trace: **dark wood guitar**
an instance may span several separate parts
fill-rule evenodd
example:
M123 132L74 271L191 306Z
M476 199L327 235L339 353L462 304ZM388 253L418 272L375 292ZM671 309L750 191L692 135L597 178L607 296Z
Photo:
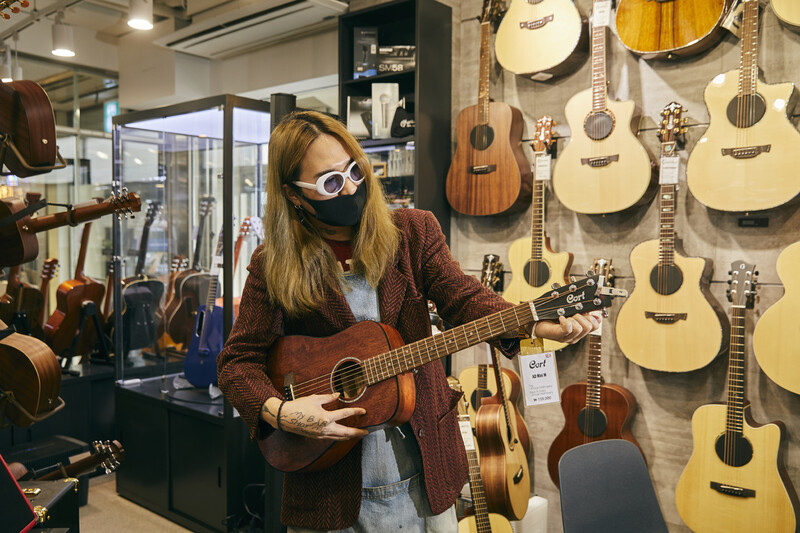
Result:
M754 422L746 392L747 373L746 368L746 309L752 309L756 293L756 265L740 260L732 262L729 295L732 305L727 394L727 402L708 404L697 409L692 418L693 451L690 458L678 481L675 496L678 511L685 524L694 531L723 531L727 533L757 532L762 533L795 532L798 524L797 517L800 507L797 494L785 468L784 457L786 427L781 421L762 424Z
M374 430L406 422L413 412L415 402L413 369L535 321L599 309L610 304L612 296L625 296L627 292L605 286L602 276L593 276L549 292L536 300L516 306L407 345L393 327L370 321L363 321L335 335L324 338L289 336L279 338L270 349L266 357L266 373L273 384L289 400L309 395L339 392L341 396L325 408L336 409L346 406L363 406L368 414L339 422L352 426ZM262 454L273 467L285 472L316 471L325 469L339 460L357 443L358 439L338 442L305 438L296 434L277 430L258 442Z
M6 324L0 321L0 360L0 411L11 423L21 427L26 427L51 415L63 407L65 403L59 397L61 381L61 369L53 352L45 343L35 338L14 332L8 328Z
M214 209L215 201L213 197L208 196L201 199L199 209L199 223L197 236L191 268L183 271L176 278L173 298L164 313L167 318L167 331L174 342L188 346L194 327L196 313L208 291L209 277L203 273L200 261L200 253L207 219Z
M637 405L636 399L629 390L619 385L606 383L602 376L602 327L588 335L588 347L587 380L567 386L561 393L561 405L565 420L564 426L549 448L547 463L550 476L555 486L560 486L558 468L559 459L566 451L580 445L595 441L613 439L624 439L634 444L641 449L630 428ZM595 272L604 274L609 285L613 280L613 268L610 260L595 259L593 268Z
M46 321L47 312L47 308L49 300L49 289L50 281L54 278L59 267L59 262L57 258L49 258L44 261L42 269L40 291L43 295L44 301L39 317L39 323L43 325Z
M5 83L0 82L0 133L3 137L0 153L0 161L14 174L20 177L26 177L48 172L54 169L66 167L66 163L58 152L56 141L55 120L51 102L45 91L38 83L28 80L22 80Z
M158 340L157 345L158 350L162 351L169 348L179 350L182 348L182 344L176 343L166 331L166 310L172 302L174 298L175 288L175 282L180 272L188 268L188 257L178 254L173 259L170 268L170 272L166 292L166 299L163 306L159 308L156 315Z
M15 477L18 481L35 480L57 480L67 478L75 478L85 473L95 471L99 466L106 475L115 471L125 458L126 452L118 440L103 442L97 441L92 442L92 450L89 456L67 465L58 464L53 468L48 468L49 472L39 475L34 471L30 471L20 463L13 463L8 465L10 470L18 473Z
M104 285L84 275L84 267L91 227L91 222L84 225L74 279L60 283L56 294L57 308L43 327L46 340L57 356L70 356L91 354L99 337L103 333L103 319L100 308L104 293ZM90 314L94 310L101 325L98 331ZM78 334L80 336L74 350L72 350L73 342ZM81 328L82 316L86 316Z
M690 56L707 50L721 39L724 33L722 25L733 0L620 0L616 13L616 26L618 35L623 45L631 51L647 59L659 59Z
M495 5L494 0L485 0L481 22L481 39L478 104L463 109L459 114L456 127L457 147L446 179L446 196L452 208L461 214L485 216L526 209L530 202L531 189L530 176L530 166L523 152L521 144L524 123L520 110L500 102L490 102L491 26Z
M32 218L29 214L12 223L0 228L0 244L4 252L0 257L0 267L19 265L36 259L39 251L39 245L36 233L68 225L74 225L94 220L102 216L114 213L121 217L141 210L141 200L136 193L123 191L100 203L94 202L64 212ZM0 221L26 208L24 201L17 198L2 198L0 202Z
M6 293L0 299L0 319L7 324L13 325L18 332L31 335L39 339L43 338L42 324L39 319L44 307L44 297L39 288L20 279L21 266L17 265L10 268L7 283Z

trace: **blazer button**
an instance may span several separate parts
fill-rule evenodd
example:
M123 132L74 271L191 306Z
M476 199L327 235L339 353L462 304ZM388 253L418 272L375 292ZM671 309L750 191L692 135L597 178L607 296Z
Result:
M420 428L418 431L418 436L419 438L423 438L425 433L423 428Z

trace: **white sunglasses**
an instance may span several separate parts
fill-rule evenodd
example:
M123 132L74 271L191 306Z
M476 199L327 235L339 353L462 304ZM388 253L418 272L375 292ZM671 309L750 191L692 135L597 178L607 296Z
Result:
M323 196L336 196L343 188L347 179L350 179L354 184L358 185L364 180L365 176L355 160L343 171L333 171L325 173L318 178L315 184L311 184L300 181L293 181L293 184L303 188L313 189Z

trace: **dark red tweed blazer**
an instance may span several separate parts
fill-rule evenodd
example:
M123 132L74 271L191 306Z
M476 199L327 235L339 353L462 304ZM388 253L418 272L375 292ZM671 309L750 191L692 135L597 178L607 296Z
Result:
M382 322L396 328L407 343L431 335L427 299L433 300L442 318L454 325L466 323L511 305L464 273L452 258L437 220L430 212L410 209L397 209L393 217L402 234L395 264L387 271L377 290ZM300 320L287 318L266 296L260 247L254 252L241 300L239 314L227 343L218 358L219 387L251 429L251 437L263 438L275 429L260 420L260 408L269 397L281 396L265 375L264 368L267 349L281 335L329 336L356 323L343 295L333 290L326 290L322 308ZM436 360L420 368L415 377L417 393L416 408L410 422L421 451L425 486L432 511L438 515L453 504L467 477L467 463L457 423L456 406L459 395L448 387L442 365ZM360 443L334 466L322 472L284 475L281 521L287 525L325 530L349 528L359 516L362 480Z

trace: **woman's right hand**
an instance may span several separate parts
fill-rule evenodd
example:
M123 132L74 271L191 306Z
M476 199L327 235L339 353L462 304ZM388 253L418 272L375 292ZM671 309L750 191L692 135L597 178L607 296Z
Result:
M313 395L285 402L279 412L280 418L279 425L277 418L280 401L270 404L270 400L280 400L273 397L265 403L263 411L269 414L275 414L274 422L263 416L268 422L284 431L290 432L310 438L342 441L365 436L369 431L340 424L340 420L353 416L365 415L366 410L359 407L350 407L329 411L322 406L330 403L340 396L336 394Z

